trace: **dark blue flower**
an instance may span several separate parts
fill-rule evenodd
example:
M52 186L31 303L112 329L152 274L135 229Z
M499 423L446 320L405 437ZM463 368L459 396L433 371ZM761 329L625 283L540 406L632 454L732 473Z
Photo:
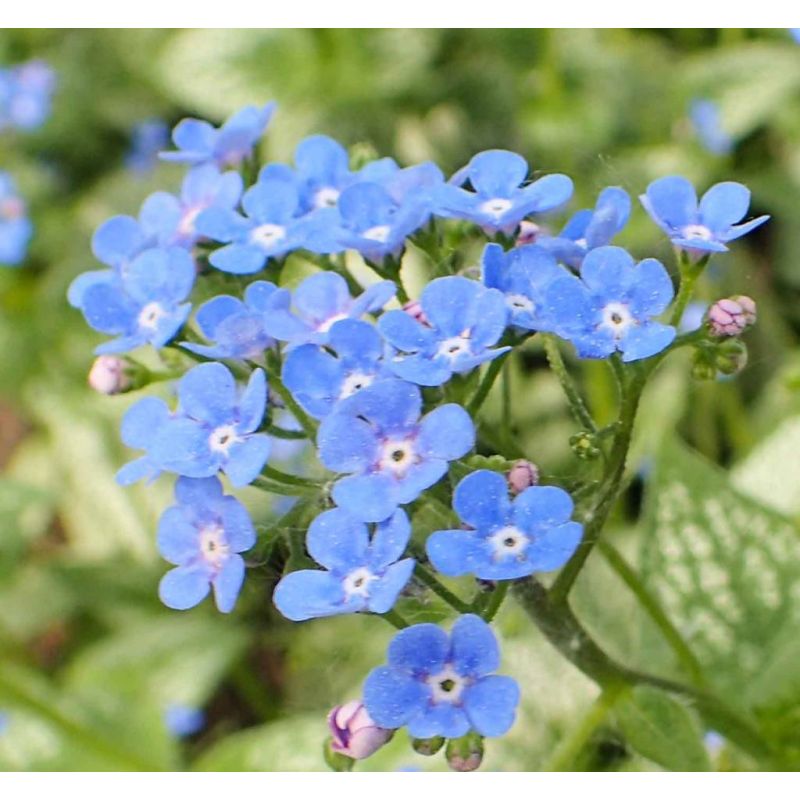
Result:
M336 410L323 420L317 438L320 460L328 469L349 475L335 482L332 493L335 502L362 521L381 521L390 516L399 505L411 502L446 473L449 461L459 458L473 447L475 435L472 420L463 408L453 403L439 406L420 420L422 401L420 390L416 385L393 379L376 382L341 403Z
M148 343L157 348L164 346L180 329L190 313L191 303L184 303L192 288L196 273L194 262L187 252L179 248L145 250L127 265L123 274L110 270L86 273L78 277L70 288L69 300L80 308L92 329L118 337L97 347L95 352L99 354L128 351Z
M142 120L134 126L131 136L131 141L129 150L125 157L125 166L133 172L142 175L151 171L158 164L158 152L168 145L169 135L169 128L166 122L160 119L154 118Z
M320 235L320 230L325 231L324 220L325 210L299 217L299 196L297 187L293 181L274 177L269 179L261 179L244 194L242 202L246 217L231 209L212 207L201 213L196 220L196 232L214 240L230 244L212 252L208 261L221 271L237 274L251 274L261 270L269 258L278 258L294 250L304 248L320 253L329 249Z
M411 576L415 562L412 558L400 559L410 539L411 527L404 512L398 510L388 519L376 525L371 539L367 525L341 509L337 508L321 513L311 524L305 541L309 554L326 570L302 570L286 574L276 587L273 599L278 610L287 618L296 621L367 610L379 614L389 611Z
M538 571L549 571L560 568L573 554L581 539L582 525L572 521L573 503L568 493L559 488L550 486L533 486L524 490L511 501L508 496L508 485L505 476L488 470L479 470L461 480L454 491L453 506L461 520L472 529L435 531L426 541L427 552L433 566L441 573L450 576L473 574L480 579L501 580L520 578Z
M646 194L640 196L640 201L653 220L664 230L676 247L701 254L727 251L726 243L746 234L769 219L767 214L741 224L736 224L747 215L750 202L750 192L744 185L733 182L722 182L711 187L703 196L698 206L697 196L691 183L683 177L670 176L656 180L649 185Z
M549 251L560 261L574 268L579 268L587 252L598 247L608 245L627 223L632 208L629 194L619 187L608 187L600 193L594 210L584 209L574 214L565 227L556 237L542 236L535 242Z
M386 280L370 285L356 299L351 296L345 279L333 272L319 272L305 279L290 295L286 292L276 295L265 323L267 332L276 339L289 342L293 346L307 343L324 344L328 342L331 328L336 322L346 319L359 319L365 314L379 310L395 295L396 287L393 282Z
M491 243L484 248L482 263L482 276L484 284L503 293L509 314L509 324L521 329L547 331L552 329L554 322L545 304L545 289L553 280L570 274L557 264L553 255L537 245L525 245L506 252L500 245Z
M164 711L164 722L167 729L172 735L181 738L191 736L199 732L205 726L205 715L202 709L192 706L172 703L168 705Z
M470 220L490 232L501 231L511 233L523 218L531 214L549 211L567 202L571 196L573 187L572 181L565 175L556 174L545 176L521 188L528 175L528 164L522 156L505 150L489 150L478 154L440 189L436 213L441 216L453 217ZM459 187L469 179L473 191L467 191Z
M220 481L215 477L196 479L182 477L176 482L175 493L178 503L162 513L158 529L158 548L161 555L176 567L164 575L159 586L159 594L163 603L173 609L184 610L199 604L213 588L216 605L220 612L227 613L233 609L244 579L245 563L239 554L253 547L256 540L255 529L245 508L235 497L224 495Z
M34 60L0 71L0 132L6 127L15 127L22 130L32 130L41 126L50 115L51 101L56 81L55 74L51 67L42 61Z
M220 295L203 304L197 311L196 322L205 338L216 343L212 346L185 342L181 346L191 351L215 359L225 358L259 360L266 349L274 346L275 340L265 331L265 322L278 293L283 292L270 282L257 281L250 284L245 291L244 302L232 296Z
M732 138L723 127L719 105L715 101L704 99L693 99L689 107L689 117L700 142L706 150L716 155L727 155L733 150L734 143Z
M500 658L498 645L491 628L475 614L466 614L456 621L449 636L438 626L428 623L414 625L399 632L390 643L388 650L388 665L372 670L365 683L363 697L368 713L379 726L392 729L407 726L410 736L418 738L443 737L458 738L473 730L482 736L495 737L505 734L513 724L519 699L519 687L513 678L492 674L499 668Z
M29 242L33 232L33 227L28 217L25 203L18 193L13 180L7 173L0 171L0 266L16 266L22 263L26 256Z
M316 418L327 416L339 401L347 398L381 378L390 377L392 373L383 361L383 341L373 325L360 320L344 319L331 326L326 349L310 344L302 345L288 352L283 365L282 380L304 410Z
M427 323L420 322L404 311L389 311L382 315L378 323L380 332L396 351L388 363L395 374L404 379L424 386L435 386L444 383L455 373L463 373L508 351L509 347L490 349L500 339L507 325L508 313L504 295L495 289L487 289L478 282L459 276L449 276L433 280L423 291L419 301Z
M172 139L178 150L160 153L160 157L165 160L193 165L213 163L220 167L238 167L243 160L251 155L256 144L263 134L275 109L275 103L269 103L263 107L247 106L234 114L218 129L206 121L191 118L182 120L173 130Z
M267 398L267 383L263 370L254 370L245 389L240 395L233 375L223 364L207 363L195 367L183 376L178 385L179 410L177 414L161 427L148 452L148 457L162 469L193 478L211 477L219 470L225 471L233 486L240 487L251 483L261 471L269 456L271 443L268 435L256 432L263 420Z
M590 251L584 260L581 270L581 279L571 276L556 280L546 289L546 303L555 321L555 332L572 342L581 358L604 358L616 351L622 352L622 360L627 362L649 357L665 349L675 339L675 328L652 320L666 309L674 295L672 283L663 265L655 259L646 259L637 264L626 251L619 247L607 246Z
M242 178L237 172L229 171L222 174L214 164L206 164L191 169L184 178L180 198L163 191L154 193L147 198L141 208L139 220L146 234L153 235L161 246L175 245L190 248L201 237L195 226L198 216L207 209L212 208L232 212L238 204L243 188Z

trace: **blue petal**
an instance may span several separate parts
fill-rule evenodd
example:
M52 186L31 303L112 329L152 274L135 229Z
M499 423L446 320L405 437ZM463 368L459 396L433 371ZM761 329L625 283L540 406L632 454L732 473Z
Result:
M636 280L629 292L632 313L637 318L654 316L660 314L668 307L674 296L674 288L666 270L660 262L651 257L640 262L635 269Z
M330 329L329 344L339 357L350 365L371 368L381 357L383 350L383 344L380 335L375 327L368 322L352 319L344 319L335 323Z
M634 258L622 248L614 246L605 246L590 251L585 257L580 271L582 279L592 293L605 300L618 299L622 298L628 288L637 281Z
M129 408L122 419L121 428L121 439L129 447L140 449L147 449L156 436L159 428L170 419L170 411L165 402L159 398L147 397L141 399Z
M319 514L310 525L306 539L306 546L309 553L315 561L327 569L338 572L348 572L355 568L364 566L366 562L369 537L367 525L340 508L334 508Z
M417 386L400 380L390 379L372 384L344 401L341 406L342 412L352 417L362 417L378 429L379 434L392 433L401 433L410 430L419 417L422 404L421 392Z
M482 256L482 279L485 286L492 288L502 289L504 282L504 274L506 270L506 256L504 250L499 244L494 243L490 243L485 246Z
M448 635L438 626L430 623L422 623L401 630L394 638L388 647L388 662L391 667L424 676L441 672L450 654L450 643Z
M555 526L536 536L526 553L526 558L532 563L535 570L545 572L561 568L573 555L581 541L583 528L579 523L572 522Z
M95 285L119 285L119 277L117 273L111 270L98 270L83 273L77 276L70 284L67 295L68 301L73 307L81 309L83 306L83 298L87 289Z
M167 192L159 191L148 196L142 205L139 215L140 222L144 230L159 237L159 243L168 244L176 232L181 220L182 213L180 204L177 198Z
M186 414L194 419L217 425L230 421L237 401L235 380L231 372L224 365L217 363L200 364L193 368L181 378L177 390L181 408Z
M427 285L420 298L420 303L425 314L431 325L437 329L445 337L457 336L476 322L478 317L476 307L478 298L485 290L478 282L460 276L449 276L436 279Z
M186 610L199 604L208 594L210 590L209 575L204 571L192 568L178 567L164 574L159 585L159 596L161 600L167 607L178 610Z
M159 520L157 536L157 544L159 552L163 558L175 565L187 564L200 553L199 540L199 531L189 518L185 509L178 506L172 506L164 511Z
M398 510L388 519L377 525L369 547L369 566L374 571L378 571L397 561L403 554L411 536L411 526L407 516L402 510Z
M747 222L740 225L735 225L728 229L722 237L724 241L730 241L738 238L748 233L770 219L770 215L762 215Z
M289 295L288 291L279 289L275 284L265 281L255 281L249 285L245 291L245 301L249 308L256 312L267 313L273 309L282 299L287 299Z
M426 541L426 551L431 562L436 570L446 576L455 577L474 572L475 566L482 554L482 550L476 536L473 532L461 530L444 530L433 532Z
M82 310L87 323L94 329L104 333L115 334L126 332L135 324L137 309L129 298L116 285L103 283L95 283L84 290L81 298L83 306Z
M395 296L397 288L394 282L387 280L383 280L367 286L361 294L354 299L349 311L349 316L356 318L360 318L363 314L373 312L379 310Z
M476 303L477 319L472 327L470 337L470 345L474 352L495 344L504 333L508 318L508 309L504 295L496 289L486 289Z
M398 670L386 667L381 667L371 671L364 684L363 701L370 716L379 726L391 729L400 727L423 709L430 694L423 685L409 676Z
M396 205L392 198L383 187L375 183L365 182L355 184L343 191L339 199L339 210L342 217L352 229L362 233L376 226L387 224L391 224Z
M697 213L697 199L695 191L691 183L683 177L675 176L670 176L656 180L649 185L645 195L639 196L642 204L655 222L668 232L672 230L679 229L695 221Z
M263 370L257 369L252 373L239 402L238 414L239 422L236 429L240 433L249 433L256 430L262 424L267 402L267 383L266 376Z
M393 501L397 504L409 503L417 499L423 491L432 486L442 478L447 472L448 466L446 461L439 459L422 460L410 467L402 478L396 480L392 489Z
M233 274L254 274L262 269L268 256L263 249L255 245L247 244L232 244L212 252L209 258L209 263L219 270Z
M519 702L520 694L518 684L510 677L493 675L484 678L466 689L463 696L463 704L472 726L479 734L489 737L503 736L514 724L516 708Z
M212 582L216 606L221 613L230 613L234 607L244 581L245 573L245 567L244 560L238 554L230 554L217 575Z
M573 182L569 177L559 174L551 174L538 179L521 191L515 203L516 209L510 209L507 213L508 218L518 217L533 213L538 213L552 210L566 203L571 197L573 190Z
M389 369L398 377L406 381L423 386L439 386L449 380L453 373L453 369L450 360L443 356L432 359L426 355L418 354L413 354L408 356L398 355L393 357L389 362Z
M177 418L170 420L159 429L159 436L153 440L150 446L152 459L161 467L189 477L210 477L216 473L220 460L211 453L208 442L208 429L198 423L187 418Z
M363 598L352 598L350 603L345 602L345 594L341 580L327 572L319 570L301 570L286 574L276 586L273 596L273 602L283 616L293 621L302 621L313 618L330 616L357 610L363 603Z
M473 186L478 193L487 197L506 197L524 181L528 172L528 164L523 157L513 152L502 150L489 150L477 154L471 160L467 169L467 173Z
M195 230L200 234L216 241L225 242L239 241L245 238L253 227L252 223L233 210L220 207L211 207L201 212L195 220Z
M319 457L325 467L333 471L349 473L366 469L374 463L377 457L378 443L375 434L367 422L353 417L348 414L334 413L324 419L318 431L317 442Z
M367 606L372 613L381 614L385 613L393 607L400 593L409 581L415 565L415 560L408 558L400 561L389 567L381 578L370 585Z
M317 323L326 321L339 314L346 313L350 304L351 299L346 282L340 275L330 272L319 272L304 280L297 288L294 293L294 303L301 315Z
M443 736L447 738L457 738L465 735L470 730L470 723L464 711L460 706L445 702L425 707L422 713L415 716L408 721L408 731L410 736L418 738L429 738L435 736Z
M237 442L231 446L228 459L224 466L224 470L234 487L242 487L251 483L260 473L268 459L271 449L271 439L264 434L249 435L243 442Z
M383 337L396 348L408 352L420 350L430 345L435 339L435 334L430 327L424 326L404 311L398 310L389 310L378 319L378 328Z
M322 417L330 411L338 396L343 376L341 362L315 345L303 345L287 353L282 369L281 376L284 384L292 393L297 401L312 415Z
M492 629L485 621L475 614L467 614L458 618L451 631L451 652L452 664L459 675L474 678L484 676L497 670L500 663L500 657L498 645Z
M475 444L475 431L471 416L460 406L452 403L438 407L425 416L421 421L417 441L418 452L426 458L438 458L450 461L465 455Z
M221 515L225 536L232 551L238 553L244 552L252 548L256 541L256 532L247 509L236 498L226 495L222 501Z
M392 479L382 474L370 474L353 476L341 479L333 486L332 497L337 504L359 519L368 522L376 522L386 519L394 512L398 504L394 497Z
M702 223L712 231L721 233L731 226L738 222L746 215L749 208L751 195L749 190L742 184L728 181L719 183L711 187L702 197L699 208Z
M207 121L191 118L187 118L179 122L172 132L172 140L179 149L202 152L206 151L210 154L216 140L217 130Z
M197 310L196 321L204 337L210 340L216 340L216 330L220 323L232 315L245 313L246 306L237 298L226 295L218 295L205 303Z
M570 519L574 508L572 497L565 491L555 486L536 486L525 489L513 502L513 516L514 524L522 530L527 532L531 532L538 527L562 524Z
M676 332L674 327L655 322L650 322L637 326L632 326L620 342L619 348L623 353L622 361L627 362L647 358L660 352L670 345L675 338Z
M294 160L298 170L304 178L312 180L318 185L338 187L341 180L349 174L349 157L346 149L332 138L322 135L314 135L302 140L296 147Z
M504 475L488 470L478 470L463 478L456 487L453 498L453 507L463 521L475 528L481 529L494 528L505 524L509 514L511 504L508 498L508 485Z
M131 257L146 244L146 240L138 222L133 217L120 215L112 218L101 225L96 231L92 239L92 251L99 261L110 266L118 266Z
M261 224L267 223L272 224L285 225L293 216L299 201L297 189L294 185L282 180L271 180L258 183L245 192L242 201L243 207L248 216Z
M180 504L201 509L217 508L224 495L221 482L215 477L199 479L179 477L175 485L175 496Z

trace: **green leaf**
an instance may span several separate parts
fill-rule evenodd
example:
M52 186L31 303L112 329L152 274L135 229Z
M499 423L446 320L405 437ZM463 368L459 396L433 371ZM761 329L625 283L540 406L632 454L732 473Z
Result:
M709 771L710 765L698 724L687 708L664 692L653 688L640 686L635 688L618 702L615 709L617 721L628 742L638 753L670 770L677 771Z
M734 490L724 472L678 443L667 440L660 454L655 472L647 487L646 530L642 562L643 577L704 667L707 677L738 700L751 681L770 663L777 638L792 629L800 636L800 612L798 574L800 567L800 539L796 528L787 519Z

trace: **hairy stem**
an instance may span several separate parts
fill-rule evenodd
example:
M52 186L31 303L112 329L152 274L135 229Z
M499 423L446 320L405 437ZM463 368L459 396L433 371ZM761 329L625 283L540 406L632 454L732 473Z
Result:
M560 383L568 402L570 410L577 422L587 431L596 433L597 427L588 409L564 363L556 338L551 334L542 334L545 352L550 367Z
M504 363L510 351L509 351L497 357L491 362L482 379L475 393L467 405L467 410L471 416L474 416L480 409L502 369Z

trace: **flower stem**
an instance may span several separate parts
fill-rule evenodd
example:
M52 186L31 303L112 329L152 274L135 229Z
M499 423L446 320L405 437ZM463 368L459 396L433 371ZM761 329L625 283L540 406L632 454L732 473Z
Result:
M316 423L308 416L294 399L291 393L283 383L280 378L276 369L272 366L267 366L267 370L270 386L282 400L286 407L295 418L300 425L307 438L315 441L316 433Z
M262 475L273 480L292 486L297 486L309 490L319 490L323 485L321 482L299 476L289 474L270 466L265 465L262 470Z
M509 581L499 581L489 596L488 601L484 609L482 610L481 615L487 623L491 622L495 617L503 603L508 591L509 585Z
M597 427L588 409L564 363L555 337L551 334L542 334L545 352L550 367L558 379L565 394L571 411L576 420L587 432L596 432Z
M669 323L674 326L678 326L682 318L687 305L693 293L696 282L709 260L709 256L704 256L695 262L682 250L678 256L680 275L679 291L675 301Z
M415 575L443 600L455 610L461 613L470 613L472 609L471 605L463 601L446 587L438 581L435 575L417 560L414 571Z
M409 627L409 623L397 612L393 610L388 611L379 615L392 625L399 630Z
M501 371L504 363L510 352L511 351L507 351L494 359L490 364L483 377L475 393L467 405L467 410L472 417L478 412L489 393L494 383Z

